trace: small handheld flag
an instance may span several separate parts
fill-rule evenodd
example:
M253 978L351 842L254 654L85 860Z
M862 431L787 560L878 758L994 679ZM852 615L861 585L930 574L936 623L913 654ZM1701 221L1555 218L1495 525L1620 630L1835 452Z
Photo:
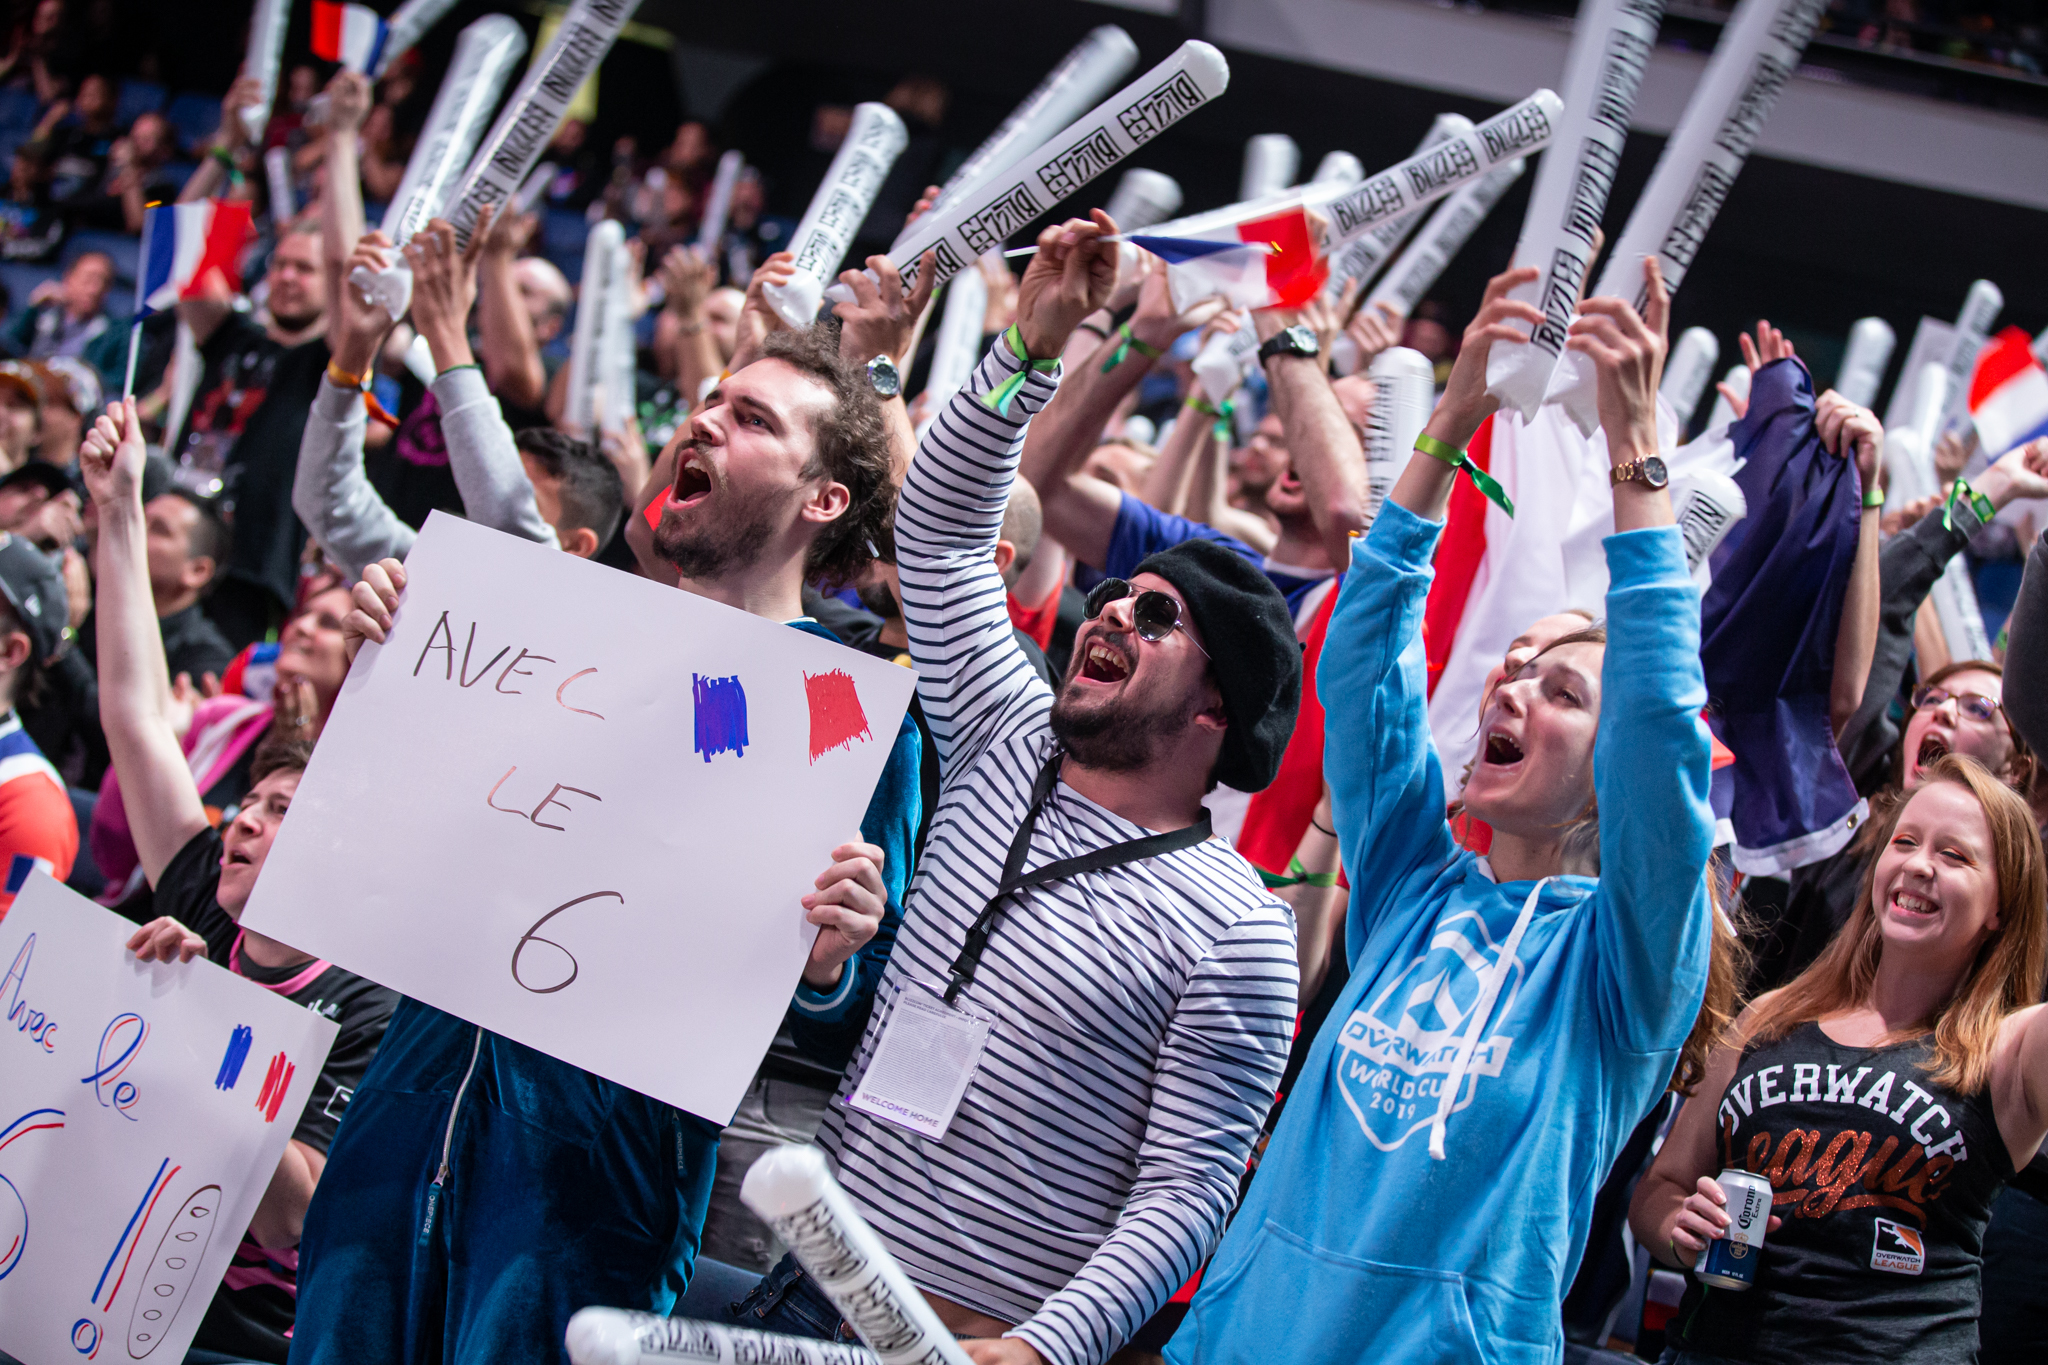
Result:
M313 0L311 49L315 56L338 63L359 74L368 74L376 70L388 38L389 26L376 12L363 5L336 3L331 0Z
M141 267L136 309L130 336L123 397L132 396L143 319L197 293L209 271L219 270L231 292L240 290L240 261L252 229L249 203L212 201L146 207L140 253Z

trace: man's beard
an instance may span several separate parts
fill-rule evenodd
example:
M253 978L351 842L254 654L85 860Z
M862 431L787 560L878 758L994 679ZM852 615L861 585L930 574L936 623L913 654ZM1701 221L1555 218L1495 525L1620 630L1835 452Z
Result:
M1149 766L1169 743L1181 736L1199 712L1199 700L1191 696L1172 709L1147 711L1121 697L1105 705L1084 709L1070 705L1071 684L1056 697L1049 719L1050 728L1068 755L1085 768L1111 772L1134 772Z
M716 580L754 566L764 554L776 527L769 494L751 503L734 502L708 517L695 517L696 526L680 526L670 523L665 513L656 528L653 548L659 557L677 569L680 577L690 580Z
M287 316L278 312L273 309L270 313L271 320L281 331L293 334L305 331L319 323L324 316L324 309L316 309L299 316Z

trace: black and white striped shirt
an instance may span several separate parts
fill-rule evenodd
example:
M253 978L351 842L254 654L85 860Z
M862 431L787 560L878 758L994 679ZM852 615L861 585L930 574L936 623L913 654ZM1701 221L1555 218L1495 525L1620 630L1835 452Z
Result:
M1013 901L995 930L965 998L998 1016L986 1052L945 1138L933 1142L843 1107L874 1048L886 1015L877 1008L822 1135L844 1186L918 1287L1009 1323L1054 1365L1097 1365L1119 1348L1207 1258L1233 1206L1251 1145L1272 1103L1292 1034L1298 978L1292 916L1229 844L1215 839L1171 853L1029 889ZM923 438L895 519L903 605L923 703L947 776L882 989L910 980L942 985L971 924L988 901L1053 740L1047 719L1053 697L1013 641L1003 585L992 558L1026 420L1052 396L1057 379L1034 373L1002 417L982 398L1020 366L1001 340ZM1153 834L1059 784L1037 822L1024 870Z

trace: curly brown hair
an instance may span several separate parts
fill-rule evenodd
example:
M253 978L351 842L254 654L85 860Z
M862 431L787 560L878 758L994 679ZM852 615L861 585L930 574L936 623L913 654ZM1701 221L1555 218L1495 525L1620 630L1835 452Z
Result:
M825 477L844 486L850 495L846 511L820 529L806 556L805 579L835 588L855 579L875 556L876 547L886 539L896 495L891 443L880 400L863 372L840 357L835 336L816 326L807 329L773 332L762 346L759 358L781 361L829 390L834 399L813 427L814 451L802 474L807 478Z

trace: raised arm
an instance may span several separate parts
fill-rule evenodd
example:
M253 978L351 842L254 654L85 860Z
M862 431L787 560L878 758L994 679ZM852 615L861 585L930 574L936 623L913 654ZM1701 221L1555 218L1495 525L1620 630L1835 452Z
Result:
M929 251L919 263L921 284L906 297L899 274L885 256L871 256L867 263L875 278L860 270L843 271L839 281L855 293L853 301L835 304L833 314L841 321L840 355L848 364L863 368L880 356L888 356L899 374L898 392L882 399L883 418L889 429L892 451L892 475L899 486L908 469L917 442L900 381L907 371L934 287L936 254Z
M1647 301L1642 315L1625 299L1608 296L1584 300L1566 345L1595 362L1598 409L1615 477L1612 488L1616 533L1604 542L1610 577L1599 725L1594 751L1594 785L1600 816L1601 867L1593 925L1599 995L1592 1004L1605 1018L1604 1035L1631 1053L1678 1048L1694 1021L1705 982L1712 912L1703 875L1711 848L1714 817L1709 804L1710 740L1700 714L1708 699L1700 653L1700 594L1690 575L1667 489L1628 475L1657 452L1656 399L1666 342L1668 302L1655 256L1644 261Z
M1858 710L1869 679L1879 633L1881 584L1879 566L1882 501L1880 484L1883 429L1875 414L1830 390L1822 394L1816 403L1816 427L1824 449L1837 456L1854 457L1863 494L1857 549L1852 565L1835 646L1835 660L1831 683L1830 708L1832 731L1839 740Z
M80 450L80 468L99 515L96 613L101 722L125 798L131 833L145 876L154 884L175 855L209 823L170 717L170 681L148 575L147 534L140 493L145 454L141 423L132 397L96 419Z
M1363 446L1358 433L1341 406L1328 375L1327 336L1317 356L1275 355L1263 363L1273 406L1281 418L1293 471L1302 483L1309 511L1334 565L1346 562L1350 537L1366 528L1370 494ZM1253 314L1262 343L1292 325L1317 322L1301 310L1265 309Z
M695 408L705 381L719 375L723 362L702 310L717 281L717 266L688 245L673 246L658 265L657 273L664 290L664 309L669 322L671 355L678 391L685 406Z
M362 383L374 366L381 341L392 323L383 308L367 300L345 277L357 265L375 271L387 264L387 240L379 233L363 237L337 273L328 329L333 358L307 415L292 491L292 508L317 543L353 580L366 565L387 557L402 558L412 547L415 531L396 516L365 476L363 456L367 419ZM337 381L336 375L356 378L354 383Z
M414 276L412 320L430 349L436 374L433 384L452 473L469 520L552 547L559 545L555 530L541 517L532 485L499 405L487 389L468 342L467 319L478 292L479 261L487 238L489 209L484 210L466 251L457 248L453 227L443 219L432 219L406 246L406 257Z
M1293 932L1277 907L1244 921L1222 937L1190 977L1160 1050L1146 1133L1137 1155L1137 1174L1115 1225L1074 1277L1010 1334L1029 1343L1051 1365L1108 1360L1209 1257L1235 1204L1244 1168L1280 1081L1293 1031L1297 994Z
M2014 727L2037 754L2048 752L2048 534L2037 538L2028 559L2018 597L2009 619L2006 667L2005 710ZM2021 452L2021 462L2037 477L2048 473L2048 436L2029 443Z
M1085 472L1085 463L1119 404L1142 382L1155 360L1182 333L1205 324L1226 306L1220 298L1201 301L1184 314L1175 311L1164 265L1146 256L1148 272L1141 284L1137 309L1129 324L1129 345L1120 331L1098 347L1088 363L1062 378L1059 393L1031 423L1019 469L1040 496L1046 531L1085 563L1102 567L1109 550L1124 495L1114 486Z
M1422 620L1454 468L1418 449L1366 536L1353 541L1349 565L1327 632L1316 680L1326 713L1325 774L1342 860L1354 890L1345 918L1347 953L1353 959L1386 908L1398 902L1403 878L1448 862L1455 850L1444 816L1445 795L1441 764L1429 734ZM1534 270L1510 270L1490 282L1480 311L1469 328L1445 393L1424 432L1460 452L1496 405L1485 393L1486 353L1495 340L1524 340L1541 315L1533 306L1507 299L1507 290L1534 277Z
M335 74L327 89L326 181L321 206L323 258L330 300L338 297L353 251L366 232L357 148L359 130L371 107L370 85L362 75L344 69ZM329 349L338 350L339 310L329 309Z
M261 87L256 78L244 75L233 83L222 100L220 124L194 171L187 179L178 196L178 203L191 203L217 197L230 178L230 167L251 144L249 133L240 116L240 110L260 103Z
M548 379L533 328L516 283L515 266L519 254L535 230L533 215L508 215L494 231L480 234L485 240L477 274L478 296L477 312L483 372L490 390L506 402L528 410L541 407L548 394Z
M1106 296L1115 275L1114 245L1096 240L1114 229L1098 210L1094 222L1075 220L1045 230L1021 288L1018 321L996 344L927 431L900 497L895 524L903 608L920 694L942 766L986 740L1001 717L1020 702L1050 705L1050 694L1013 640L1003 583L992 558L1026 426L1047 403L1059 382L1057 360L1075 325Z

